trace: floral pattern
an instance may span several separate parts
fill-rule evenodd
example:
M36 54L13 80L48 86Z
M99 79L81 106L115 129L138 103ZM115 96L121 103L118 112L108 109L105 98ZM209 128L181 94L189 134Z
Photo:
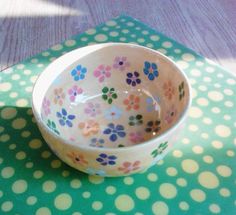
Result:
M104 153L101 153L97 159L95 160L98 162L102 165L104 166L111 165L115 165L116 163L116 159L118 158L114 155L108 155Z
M130 95L129 96L129 97L123 101L124 105L126 105L126 110L128 111L132 109L134 110L138 110L140 106L139 105L140 101L140 97L138 96L136 96L132 94Z
M122 114L122 110L115 106L110 107L112 108L107 109L104 111L105 115L105 118L108 120L116 120L120 118Z
M84 79L87 72L87 70L84 66L83 68L82 65L78 65L76 68L71 71L71 75L75 81L83 80Z
M145 140L143 136L142 132L138 131L136 132L131 132L129 135L129 140L134 143L137 144L143 142Z
M68 125L66 126L71 127L73 126L72 121L73 120L75 119L75 115L69 115L65 109L63 107L61 111L62 112L57 112L56 114L59 120L60 125L63 126Z
M87 159L86 161L83 154L79 154L74 152L71 152L66 155L71 159L74 164L79 164L84 165L88 164L88 163Z
M101 114L100 104L99 103L95 103L89 102L86 104L86 109L85 107L84 111L87 115L91 117L95 117L100 114Z
M115 92L115 89L114 88L110 88L110 90L108 87L104 87L102 90L102 94L103 92L102 96L103 100L107 101L109 105L110 104L113 102L113 99L117 99L118 96L117 95Z
M92 138L91 141L90 146L97 147L101 148L104 147L104 141L105 143L104 139L98 138Z
M171 81L169 80L163 84L163 88L165 97L169 99L167 100L171 100L175 94L175 89Z
M172 123L175 118L177 114L177 110L175 106L173 104L170 109L169 108L165 114L165 118L164 118L167 123L170 124Z
M161 125L161 121L159 120L155 120L157 121L148 121L147 124L145 131L148 133L152 133L151 132L155 133L159 132L161 128L160 123Z
M50 106L50 101L46 98L44 98L42 106L42 108L44 112L45 116L47 116L51 113Z
M95 120L88 120L87 122L83 122L79 123L79 128L82 129L82 133L84 136L88 136L92 135L97 134L100 128L99 127L98 121L97 123Z
M156 64L154 63L150 63L152 62L145 61L144 63L144 67L143 71L144 73L148 78L148 79L152 81L159 76L158 68Z
M47 120L47 126L54 132L59 135L60 134L56 127L56 126L55 122L51 121L52 120Z
M65 98L65 93L64 93L62 88L56 88L58 89L54 89L54 102L55 104L59 104L61 107Z
M75 101L77 95L84 93L83 92L82 88L77 87L79 86L74 85L73 87L68 90L68 93L70 101L73 102Z
M181 82L180 86L179 84L179 100L182 100L184 98L185 94L184 86L184 82Z
M116 127L113 123L109 123L111 124L108 124L108 126L103 132L104 134L109 135L110 135L109 138L112 142L115 142L118 138L119 137L123 138L124 136L125 138L126 134L124 130L124 126L122 125L116 125Z
M134 126L143 124L143 116L139 114L135 116L130 116L129 119L129 123L127 123L131 126Z
M160 144L157 149L153 150L151 154L153 157L154 158L163 153L163 152L168 146L168 142L167 141L165 142Z
M146 98L146 110L149 112L155 111L159 111L160 113L160 104L159 106L160 102L160 98L156 96L154 98L150 97Z
M117 70L123 71L130 66L130 64L127 60L127 57L123 57L125 56L121 57L117 56L114 60L113 67L115 69L119 69Z
M134 171L139 169L140 167L140 163L141 163L140 161L136 161L132 163L133 162L129 162L127 161L123 163L122 167L119 167L118 170L124 172L122 173L127 174Z
M140 76L138 72L134 71L134 73L127 73L127 77L126 80L127 84L132 86L136 86L136 85L141 83L141 79L138 77Z
M109 66L101 65L97 67L94 71L94 73L93 73L96 78L98 78L98 80L100 83L104 81L106 79L104 78L109 78L111 75L111 67Z

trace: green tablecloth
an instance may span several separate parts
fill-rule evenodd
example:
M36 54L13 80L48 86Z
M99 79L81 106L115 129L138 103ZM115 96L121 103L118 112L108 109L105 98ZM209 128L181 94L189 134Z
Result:
M137 215L146 214L217 214L232 215L236 213L236 78L219 66L204 58L180 44L146 26L138 21L126 16L121 16L54 46L32 58L3 71L0 76L0 214L46 215L53 214L71 214L75 215L84 214L133 214ZM193 102L188 121L186 126L174 149L162 160L155 166L143 173L121 178L102 178L81 173L61 162L52 152L42 138L36 125L31 110L31 98L32 86L38 76L49 63L66 52L90 44L109 41L136 43L158 50L173 59L186 73L191 83L193 91Z

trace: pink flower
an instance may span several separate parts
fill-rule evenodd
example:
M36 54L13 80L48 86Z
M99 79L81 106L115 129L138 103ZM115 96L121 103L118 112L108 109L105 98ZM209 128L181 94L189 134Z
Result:
M54 102L56 105L58 103L61 107L63 103L63 101L65 98L65 93L64 93L62 88L56 88L58 89L54 89L54 95L55 93Z
M139 166L141 162L139 161L135 161L134 163L128 162L124 162L122 167L119 167L118 170L124 172L122 173L127 174L131 172L139 169L141 167Z
M122 71L126 70L124 69L130 66L130 64L131 63L127 62L127 57L118 57L118 56L114 59L113 68L118 69L121 71Z
M109 71L111 71L111 67L109 66L108 66L101 65L97 67L94 71L94 73L93 73L96 78L98 78L98 79L100 83L104 81L106 79L104 78L109 78L111 76L111 72Z
M48 99L44 98L42 107L45 115L47 116L49 116L47 115L51 113L50 108L50 101Z
M82 88L77 87L79 86L74 85L73 87L68 90L68 93L70 97L70 101L74 102L77 95L82 93L83 92Z
M141 132L131 132L129 135L129 140L134 143L136 144L144 141L144 138Z
M170 109L168 109L165 115L165 120L168 124L172 123L175 118L177 114L177 110L173 104Z
M85 113L92 117L94 117L99 114L101 114L100 105L101 104L96 103L94 104L90 102L86 104L88 105L87 106L84 111L85 111Z

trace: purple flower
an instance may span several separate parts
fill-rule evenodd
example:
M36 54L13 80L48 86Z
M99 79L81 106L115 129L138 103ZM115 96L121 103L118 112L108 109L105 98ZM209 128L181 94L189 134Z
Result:
M133 72L135 73L127 73L127 77L126 81L128 85L136 86L136 85L141 83L141 81L139 77L139 73L135 71Z
M106 154L105 153L101 153L97 159L96 159L100 164L104 166L108 165L112 165L116 164L116 161L114 161L118 158L117 157L113 155L109 155L109 156Z
M50 101L46 98L44 98L42 107L44 111L44 113L47 117L51 112L50 107Z
M126 134L124 131L124 126L120 125L116 125L116 127L113 123L109 123L111 124L108 124L108 128L107 128L102 132L105 134L106 134L110 135L109 139L114 142L117 140L118 136L123 138L124 136L125 138Z
M94 117L99 114L101 113L100 106L100 104L96 103L94 104L90 102L86 104L88 105L87 106L84 110L84 112L90 116L90 117Z
M115 69L119 69L117 70L124 71L128 66L129 68L130 64L127 60L127 57L122 56L122 57L117 56L114 60L113 67Z
M79 86L74 85L73 87L68 90L68 93L70 97L70 101L73 102L75 101L77 95L82 93L83 92L82 88L77 87Z
M102 148L104 144L104 139L98 138L92 138L91 141L90 146Z
M72 127L73 125L71 121L74 119L75 119L75 115L68 115L67 111L63 108L62 108L61 112L57 112L57 114L56 114L59 119L59 122L61 126L63 126L67 125L68 127Z

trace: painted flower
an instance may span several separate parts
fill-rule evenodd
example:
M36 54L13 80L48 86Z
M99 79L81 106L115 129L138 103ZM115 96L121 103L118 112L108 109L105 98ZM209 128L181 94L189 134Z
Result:
M147 124L145 131L148 133L152 133L150 132L156 133L161 129L161 125L160 127L161 121L160 120L156 120L154 121L148 121Z
M88 168L87 170L86 168L86 172L91 175L95 175L103 177L107 176L106 172L103 170Z
M112 100L115 99L118 97L116 93L115 94L115 90L114 88L110 88L110 90L108 87L104 87L102 90L102 96L103 100L107 101L109 105L110 104L114 101Z
M104 141L105 143L104 139L98 138L92 138L91 141L90 146L102 148L104 145Z
M109 78L111 75L111 67L109 66L101 65L97 67L94 71L94 73L93 73L96 78L98 78L98 80L100 83L104 81L106 79L104 78Z
M105 110L104 113L106 119L111 120L116 120L120 118L122 114L122 110L115 106L113 106L110 108Z
M59 135L60 134L56 127L56 126L55 122L51 121L52 120L47 120L47 126L54 132Z
M79 123L79 128L82 129L82 133L84 136L88 136L92 134L97 134L99 130L99 125L96 121L92 120L89 120L86 122Z
M139 96L136 96L132 94L130 95L129 96L129 97L122 102L126 105L126 110L128 110L128 111L132 109L136 110L140 109L139 108L140 99Z
M108 155L104 153L101 153L97 159L95 160L98 162L102 165L104 166L109 165L115 165L116 163L116 159L118 158L114 155Z
M71 71L71 74L75 81L83 80L85 77L85 73L86 75L87 70L86 68L81 66L82 65L78 65L76 68Z
M134 143L137 144L144 141L145 140L143 136L142 132L136 131L138 132L131 132L129 135L129 140Z
M127 57L120 57L118 56L114 59L113 68L117 69L121 71L123 71L130 66L130 64L127 60Z
M179 100L183 100L181 99L185 96L184 83L184 82L181 82L180 86L179 84Z
M50 101L46 98L44 98L42 106L43 110L45 115L47 116L51 113L50 106Z
M148 97L146 100L146 110L149 112L156 111L160 112L160 98L156 96L155 97L151 98L153 97Z
M166 97L170 100L172 99L175 93L175 89L171 81L169 80L163 84L163 88L165 97Z
M156 64L155 63L151 63L147 61L144 62L144 67L143 71L144 73L148 78L148 79L152 81L153 80L157 77L159 76L158 68Z
M72 127L72 125L73 127L72 120L75 119L75 115L68 115L67 111L63 108L62 108L61 112L57 112L56 114L59 119L59 122L61 126L63 126L67 125L68 127Z
M127 174L134 171L139 169L140 167L140 163L141 163L140 161L136 161L132 163L131 162L127 162L127 161L123 163L121 168L120 166L118 169L118 170L124 172L122 173Z
M168 142L167 141L165 142L160 144L157 149L153 150L151 154L153 157L154 158L163 153L163 152L168 146Z
M126 134L124 130L124 126L122 125L116 125L116 127L113 123L109 123L111 124L108 124L108 128L107 128L102 132L105 134L110 135L109 138L111 141L115 142L118 138L119 137L123 138L124 136L125 138Z
M61 106L63 103L64 98L65 100L65 93L64 93L62 88L56 88L58 89L54 89L54 102L55 104L59 104Z
M127 76L126 81L128 85L136 86L136 85L141 83L141 79L138 77L140 76L138 72L134 71L134 73L127 73Z
M129 125L132 126L139 125L143 124L143 116L139 114L135 116L130 116L129 119Z
M82 88L77 87L79 86L74 85L73 87L68 90L69 97L71 102L74 102L76 98L76 96L83 93L83 92Z
M84 155L78 153L72 152L71 152L66 155L70 158L71 158L71 159L74 164L78 164L85 165L89 163L87 162L89 161L85 160Z
M89 102L88 101L87 106L84 110L85 113L91 117L94 117L100 114L101 114L100 104L96 103Z
M164 117L165 121L169 124L172 123L177 114L177 110L173 104L170 108L170 110L169 108L165 114L165 119Z

